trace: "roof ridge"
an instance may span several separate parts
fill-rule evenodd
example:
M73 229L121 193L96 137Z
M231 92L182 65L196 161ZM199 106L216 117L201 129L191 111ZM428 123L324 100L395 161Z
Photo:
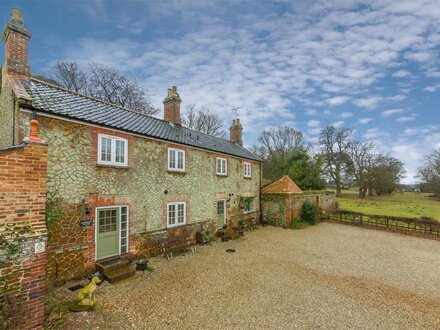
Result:
M132 109L112 103L89 95L73 91L64 87L53 84L33 77L31 77L31 80L38 82L63 91L82 97L98 102L111 106L139 114L144 116L162 121L164 121L164 120L144 113L137 110Z

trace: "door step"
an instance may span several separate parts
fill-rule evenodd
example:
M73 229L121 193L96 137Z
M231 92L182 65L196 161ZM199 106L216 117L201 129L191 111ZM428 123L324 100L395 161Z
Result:
M96 268L110 283L114 283L120 280L130 277L134 275L136 271L130 264L129 260L118 257L110 259L100 261L96 263Z
M110 283L114 283L132 276L136 273L135 269L131 267L127 267L125 268L117 269L110 272L104 275L106 278Z

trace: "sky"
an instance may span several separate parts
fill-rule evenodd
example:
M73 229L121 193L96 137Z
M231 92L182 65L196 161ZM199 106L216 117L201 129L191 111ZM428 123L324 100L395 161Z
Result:
M191 104L216 110L229 124L236 114L232 109L239 107L238 115L244 125L243 138L246 147L255 145L259 134L266 128L287 125L302 130L308 143L316 143L321 128L329 126L354 128L354 139L374 141L377 152L389 153L403 161L407 172L403 183L416 183L417 167L421 165L424 155L440 145L440 0L396 0L248 1L215 1L201 0L183 1L1 1L0 18L5 24L14 6L24 11L26 25L32 34L29 57L32 73L50 75L52 66L58 61L75 61L82 65L94 62L117 68L126 75L137 80L148 89L151 102L160 109L168 87L177 85L184 107ZM2 51L0 61L5 61Z

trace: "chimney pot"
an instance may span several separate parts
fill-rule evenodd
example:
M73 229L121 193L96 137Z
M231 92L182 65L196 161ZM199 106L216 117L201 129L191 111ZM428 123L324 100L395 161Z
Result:
M17 8L13 8L12 10L11 17L13 19L15 19L22 22L24 21L24 17L23 12L21 9Z
M24 141L29 142L45 143L45 141L40 138L39 135L38 129L39 125L39 123L36 119L32 119L30 123L31 128L30 130L30 134L29 136L24 138Z
M236 143L242 146L243 145L242 136L242 126L240 123L238 118L232 120L232 124L230 128L230 141L234 143Z
M171 123L175 124L179 126L181 125L180 106L182 100L177 92L177 87L175 86L171 86L173 87L168 89L168 94L165 98L163 102L164 106L164 120Z

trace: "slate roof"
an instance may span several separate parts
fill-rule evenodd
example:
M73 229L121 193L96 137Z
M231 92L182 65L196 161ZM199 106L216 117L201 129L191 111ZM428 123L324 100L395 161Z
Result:
M23 81L24 86L32 101L32 107L36 110L68 118L87 122L163 140L231 155L243 158L257 161L261 161L261 159L248 150L241 146L224 139L208 135L183 127L178 127L159 119L125 108L105 102L58 87L32 78L30 81Z

